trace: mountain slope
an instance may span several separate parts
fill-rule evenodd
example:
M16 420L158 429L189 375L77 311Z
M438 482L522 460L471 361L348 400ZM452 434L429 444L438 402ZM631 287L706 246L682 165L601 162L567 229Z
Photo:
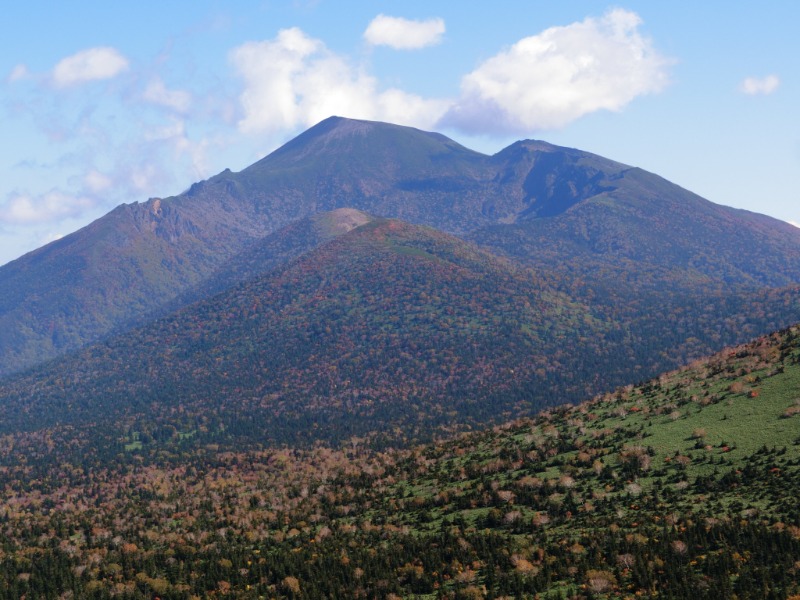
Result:
M381 430L386 443L409 443L454 429L459 430L534 412L644 378L687 361L706 350L800 316L800 289L773 290L731 297L701 298L702 304L685 303L675 313L659 312L656 318L624 321L602 314L555 289L539 272L519 266L453 236L397 220L373 219L354 211L339 211L316 219L338 227L363 222L268 273L254 277L165 318L19 376L0 381L0 433L75 427L94 452L115 453L128 431L151 432L167 423L176 431L194 431L199 438L233 447L281 443L308 444L321 440L332 442ZM282 241L293 240L289 227Z
M587 376L581 352L591 352L600 365L612 354L602 333L613 325L596 322L586 308L551 290L533 273L446 234L399 221L377 219L341 235L266 276L257 277L172 316L0 385L2 427L7 431L67 423L77 426L101 422L110 427L161 418L180 406L186 416L224 423L225 430L251 439L282 440L339 439L353 431L367 432L379 424L404 427L407 435L428 436L433 429L495 419L521 401L520 391L534 384L541 389L535 397L523 400L530 410L563 399L551 393L553 386L569 397L579 397L596 388L595 376Z
M175 197L122 206L82 230L0 268L0 375L10 373L151 319L232 281L219 274L226 262L292 222L339 208L350 208L383 217L394 217L464 236L505 255L558 274L552 284L574 296L582 286L595 293L581 296L582 302L620 287L616 282L624 281L631 293L613 297L605 305L637 304L638 296L652 291L691 295L701 301L708 290L715 295L800 282L800 231L773 219L714 205L656 176L589 153L534 141L521 141L490 157L467 149L441 135L389 124L330 117L240 173L225 171ZM259 259L276 266L281 256L266 257L271 242L265 240ZM643 314L634 310L623 317L634 320Z
M111 460L99 461L90 454L71 455L69 444L55 432L16 433L0 438L0 493L3 502L4 560L0 562L0 598L71 596L188 597L411 597L561 599L673 598L691 600L732 600L736 598L793 598L800 593L797 558L800 552L800 444L797 422L800 417L800 329L795 327L726 351L638 386L627 386L584 403L423 446L378 452L370 448L373 439L354 438L341 447L255 449L247 446L228 453L166 428L155 438L140 435Z
M225 262L197 286L179 297L174 304L177 309L199 299L209 298L238 284L270 272L298 257L335 238L374 220L376 218L361 211L349 208L340 208L327 212L321 212L294 222L250 244Z
M723 285L729 288L779 287L798 283L800 279L800 229L768 217L711 203L655 175L636 168L627 168L603 179L592 190L595 194L567 207L559 213L537 218L524 215L514 225L499 225L482 228L466 237L472 240L533 264L559 269L564 265L581 270L584 275L596 270L612 271L606 279L611 282L633 275L652 278L654 284L663 289L678 285L684 288L694 288L701 279L708 285Z
M217 211L210 215L170 202L153 199L144 204L124 205L83 229L24 256L0 268L0 374L11 372L84 345L132 322L173 298L182 290L197 284L230 255L240 250L253 233L242 227L237 214Z

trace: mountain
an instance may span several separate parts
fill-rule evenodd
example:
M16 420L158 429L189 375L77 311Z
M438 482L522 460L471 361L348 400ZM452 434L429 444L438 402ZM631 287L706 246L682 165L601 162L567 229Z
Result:
M633 277L650 279L651 286L661 290L678 286L683 290L693 289L699 283L730 288L782 287L798 283L800 268L800 229L789 224L755 213L714 204L657 176L637 168L597 171L605 175L576 202L556 203L569 195L567 189L559 196L559 185L572 189L578 173L602 168L589 166L585 153L553 149L554 161L564 162L571 156L572 169L559 168L547 176L560 184L538 187L528 216L523 214L515 223L488 226L473 231L467 238L529 263L554 269L579 269L582 277L600 269L606 285Z
M384 445L406 444L539 411L651 376L662 368L686 362L703 349L785 321L800 313L800 290L767 290L727 297L704 297L702 305L663 306L654 318L622 321L559 290L548 281L550 274L521 265L438 230L393 219L374 218L354 210L338 210L298 222L237 256L223 291L158 320L0 382L0 435L23 431L58 431L71 438L74 451L114 456L129 440L130 431L158 439L165 429L192 434L197 443L213 443L231 448L281 444L306 445L322 440L332 444L380 430ZM265 251L288 262L258 273Z
M263 248L257 260L273 266L280 263L280 251L273 257L266 237L315 214L345 208L430 226L472 240L506 256L557 274L552 284L584 301L599 298L608 307L631 304L652 291L673 293L676 311L685 293L701 304L708 293L715 297L768 287L790 286L800 281L800 231L773 219L712 204L656 176L589 153L536 141L520 141L490 157L471 151L441 135L388 124L331 117L241 172L224 171L177 196L122 206L83 229L0 268L0 375L8 374L151 320L236 280L224 272L243 268L249 248ZM653 295L643 309L622 315L634 320L658 301ZM628 295L618 296L618 281L625 281Z
M317 223L340 225L343 214L361 224L263 276L258 276L158 321L92 346L77 354L0 382L0 428L6 432L68 426L97 428L116 439L128 430L151 431L157 422L170 422L179 430L203 421L218 437L223 430L230 441L303 443L317 438L335 440L372 431L377 423L410 438L498 418L505 411L533 411L545 405L584 395L619 379L619 354L611 349L605 333L618 326L594 320L590 310L544 284L537 274L450 235L397 220L370 218L354 211L340 211L317 218ZM529 399L522 392L538 387ZM593 366L603 367L603 375L594 373Z
M606 181L580 201L554 207L545 189L537 196L546 199L536 217L525 217L514 223L481 227L464 237L484 247L545 273L548 282L577 301L592 306L596 316L628 324L630 332L643 342L672 335L668 351L676 366L730 344L738 343L765 332L749 320L782 294L796 295L800 262L800 228L758 214L716 205L655 175L636 168L625 168L605 177ZM717 337L701 333L711 321L723 315L738 321L742 337L726 336L722 326ZM586 166L586 154L573 151L558 151L551 160ZM569 171L562 165L557 180L569 182ZM788 321L772 321L775 328L789 325L795 318L787 313ZM669 368L669 364L654 365L655 370Z
M358 227L372 221L376 218L361 211L350 208L340 208L332 211L318 213L298 220L254 242L226 261L199 284L177 298L173 305L177 308L187 305L194 301L210 297L248 280L268 273L323 244Z
M101 338L113 330L127 326L172 299L181 291L199 283L227 257L242 249L246 241L256 235L236 213L221 206L212 211L153 198L145 204L124 205L83 229L0 267L0 374L12 372Z
M374 436L351 439L340 447L258 449L247 445L225 452L212 443L197 443L197 434L164 429L155 437L133 432L129 443L107 461L88 453L70 453L75 440L54 429L6 434L0 440L0 481L4 543L0 572L0 598L156 598L226 597L325 598L395 598L404 597L561 599L672 598L679 600L731 600L735 598L795 598L800 592L797 560L800 553L800 441L797 421L800 417L800 330L795 326L634 386L626 386L577 405L549 410L537 416L411 448L373 450Z
M397 216L409 212L419 222L470 221L469 215L448 217L452 197L460 197L466 187L474 186L476 166L485 158L439 135L397 126L333 118L325 121L239 174L227 171L193 186L179 196L120 207L81 230L0 268L0 374L12 372L75 348L136 323L196 285L248 245L291 222L327 210L353 207L380 215Z

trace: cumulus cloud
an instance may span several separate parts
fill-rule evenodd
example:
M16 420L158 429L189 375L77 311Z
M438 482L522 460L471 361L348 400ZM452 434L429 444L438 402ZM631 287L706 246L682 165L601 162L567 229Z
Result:
M90 197L79 195L71 195L55 189L38 196L23 194L12 194L4 204L0 206L0 222L22 225L30 225L49 222L77 216L89 209L94 207L95 203Z
M247 43L234 49L230 55L230 60L244 81L244 89L239 98L243 114L238 124L240 130L247 133L280 131L314 124L332 115L378 120L428 127L433 126L449 106L446 101L425 99L396 89L379 91L375 78L353 67L342 57L330 51L321 41L308 36L297 27L280 31L274 40Z
M780 84L780 80L778 76L774 75L769 75L763 78L749 77L744 79L739 86L741 92L748 95L768 95L774 93L778 88Z
M440 18L433 18L425 20L412 20L380 14L371 21L364 33L364 39L371 45L377 46L382 45L401 50L418 49L440 43L445 30L445 22Z
M65 87L86 82L113 78L128 68L129 62L124 56L115 49L110 47L97 47L81 51L63 59L54 68L52 74L52 81L56 87Z
M191 105L192 97L190 93L182 90L172 90L168 89L160 78L155 78L148 83L143 95L144 100L151 103L169 108L180 113L186 113L189 109Z
M522 39L508 49L487 60L462 79L461 96L442 122L445 126L453 126L472 133L521 133L562 127L586 114L601 110L619 111L637 96L660 91L667 85L670 60L660 55L639 31L641 20L637 14L621 9L613 9L600 18L590 18L565 26L549 28L537 35Z

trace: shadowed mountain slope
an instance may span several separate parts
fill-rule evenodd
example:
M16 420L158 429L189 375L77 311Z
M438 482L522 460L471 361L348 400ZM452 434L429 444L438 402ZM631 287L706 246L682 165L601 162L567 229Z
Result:
M365 224L321 246L271 274L251 280L174 315L8 381L0 387L2 427L7 430L99 423L111 428L164 418L179 408L184 415L223 424L225 430L257 440L337 439L369 430L377 423L404 428L410 436L448 426L493 419L522 399L521 392L533 385L541 390L525 402L531 410L560 400L549 391L554 386L566 395L580 397L595 388L594 376L575 376L587 352L602 362L612 355L602 332L613 325L595 322L588 310L542 284L536 274L448 235L399 221L378 219Z
M794 288L727 297L692 299L674 313L658 312L658 319L619 321L556 290L538 271L518 265L453 236L397 220L371 219L355 211L338 211L316 219L338 228L364 222L264 275L257 276L162 319L23 374L0 381L0 432L76 428L98 451L111 452L128 431L150 431L157 426L204 432L218 444L256 444L332 442L380 429L387 443L407 443L441 433L527 414L647 377L694 357L704 349L796 318L800 311L800 292Z
M556 215L536 215L543 218L530 218L524 215L515 224L491 226L479 229L467 237L483 245L502 250L505 254L557 270L566 267L587 274L598 269L610 270L608 281L623 279L628 275L651 278L662 287L680 286L694 288L698 282L729 287L780 287L800 282L800 228L759 214L714 204L657 176L640 169L630 168L616 174L612 186L609 181L594 190L596 194L571 205Z
M122 206L83 229L0 268L0 375L8 374L148 320L242 279L235 273L266 272L287 256L267 237L294 222L324 212L346 207L382 217L394 217L464 236L505 255L556 274L551 284L590 303L611 293L607 306L631 302L628 318L638 318L636 298L651 292L685 293L700 298L708 291L716 296L764 287L786 286L800 281L800 230L773 219L712 204L656 176L589 153L534 141L520 141L491 157L467 149L441 135L388 124L330 117L238 174L227 170L174 197ZM301 225L295 248L311 248L316 244L313 226L306 229L309 239L303 242Z

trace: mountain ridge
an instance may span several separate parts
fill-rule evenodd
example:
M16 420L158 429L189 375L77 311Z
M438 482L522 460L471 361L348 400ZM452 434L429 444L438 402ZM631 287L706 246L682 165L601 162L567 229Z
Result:
M615 311L559 288L545 269L534 269L432 228L342 209L298 223L301 233L314 221L321 237L306 247L291 226L267 245L286 259L262 272L263 262L248 263L221 291L142 326L0 382L0 433L71 428L97 452L113 453L127 431L151 430L159 421L179 431L203 429L198 439L232 448L245 445L336 443L381 428L385 445L406 444L535 412L645 378L703 355L709 348L738 342L776 324L795 323L800 312L800 288L765 290L733 296L696 295L673 306L645 298L633 311Z
M557 273L562 291L577 287L576 273L591 288L615 288L615 278L635 283L617 302L630 302L650 288L699 294L702 283L716 294L790 285L800 280L800 231L768 218L716 205L647 172L592 154L533 140L518 141L491 157L472 151L439 134L389 124L330 117L239 173L228 170L191 186L184 194L121 206L79 231L0 268L0 375L17 371L163 314L233 281L217 275L226 264L292 223L324 211L347 207L381 217L398 218L463 236L509 258ZM263 253L258 260L278 265ZM216 277L216 288L205 282Z

